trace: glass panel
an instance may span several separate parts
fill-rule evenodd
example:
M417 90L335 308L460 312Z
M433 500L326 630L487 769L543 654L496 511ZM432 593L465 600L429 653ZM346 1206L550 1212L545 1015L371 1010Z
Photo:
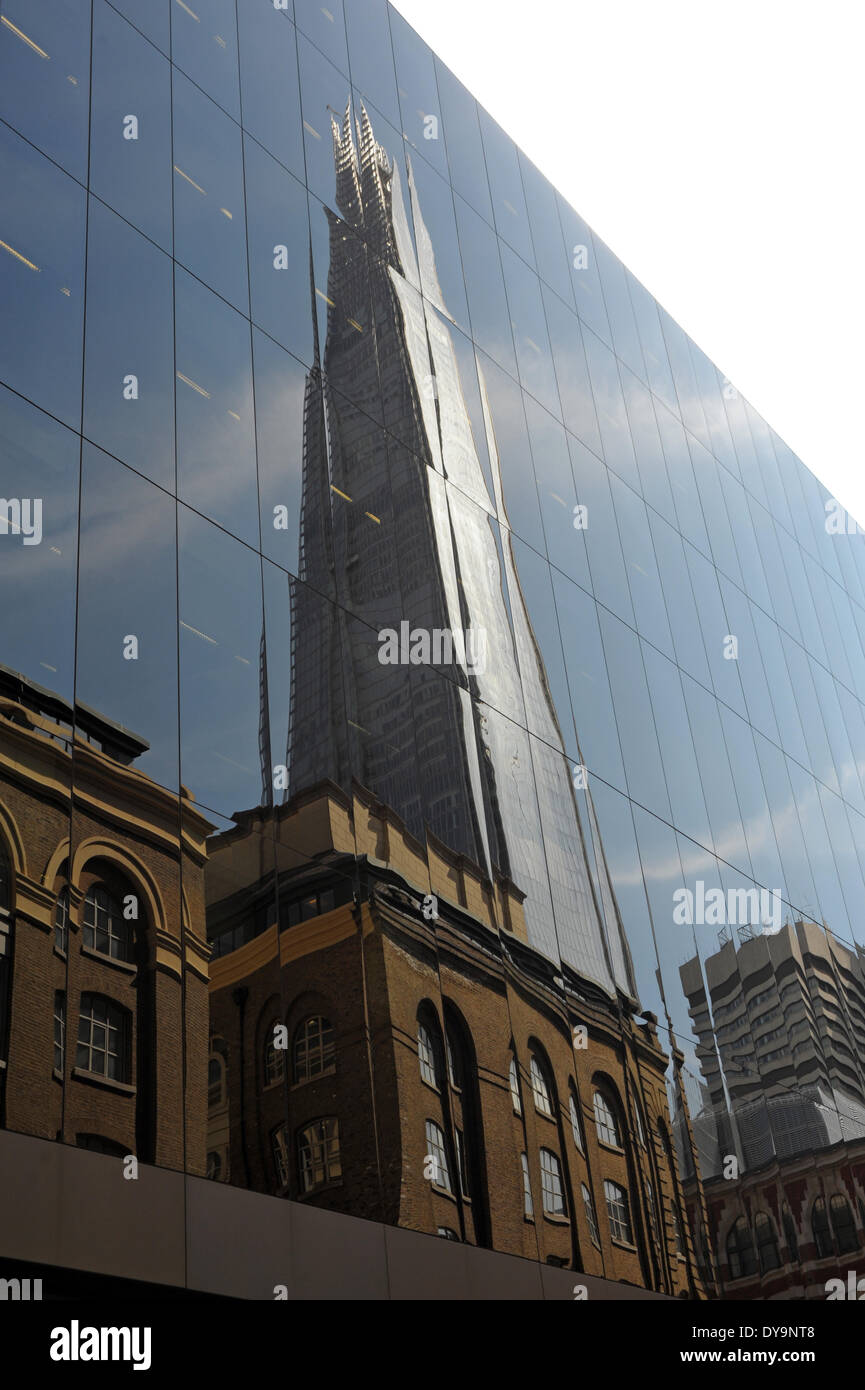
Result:
M238 20L243 128L299 178L304 178L304 160L295 28L285 15L266 0L256 0L255 4L238 4Z
M5 191L0 240L0 292L8 322L16 324L15 334L4 334L0 343L0 379L75 429L80 427L85 241L85 194L82 188L6 127L0 127L0 184Z
M441 117L433 56L430 49L395 9L390 8L389 13L397 80L402 118L402 130L409 144L420 153L443 175L447 176L448 168L444 141L441 137Z
M241 134L238 126L176 70L173 77L174 187L175 254L178 260L224 298L246 314L249 306Z
M479 106L478 111L496 227L500 235L530 266L534 267L534 253L516 146L510 138L483 108Z
M0 117L11 124L25 138L82 183L87 178L88 107L90 84L90 6L86 0L5 0L0 28Z
M105 0L98 0L94 7L93 86L91 104L90 189L169 253L172 249L171 98L169 62L130 25L121 19Z
M240 120L240 107L237 44L236 11L234 0L192 0L191 5L177 1L172 11L171 41L173 62L236 120Z
M174 382L173 279L170 259L96 200L91 198L88 238L88 304L85 367L84 431L87 437L173 493L175 489L174 442Z
M309 230L307 196L304 186L287 173L253 141L245 137L244 144L252 319L275 339L308 364L312 361L312 310L309 277Z

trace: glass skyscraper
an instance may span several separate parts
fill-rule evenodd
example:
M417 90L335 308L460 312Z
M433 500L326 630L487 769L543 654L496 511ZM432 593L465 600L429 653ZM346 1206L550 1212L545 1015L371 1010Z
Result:
M545 1297L570 1297L574 1273L673 1296L796 1297L853 1267L865 1244L865 563L861 535L799 460L384 0L2 0L0 39L0 1156L26 1205L30 1171L141 1229L135 1249L58 1228L30 1244L24 1217L0 1220L0 1260L258 1298L317 1279L322 1296L388 1296L388 1272L337 1276L314 1261L323 1226L337 1244L428 1235L446 1288L461 1245L521 1256ZM227 1232L259 1219L276 1234L266 1260L232 1249ZM132 1158L147 1182L114 1182ZM269 1197L268 1216L250 1215L249 1193ZM172 1249L148 1239L156 1215Z

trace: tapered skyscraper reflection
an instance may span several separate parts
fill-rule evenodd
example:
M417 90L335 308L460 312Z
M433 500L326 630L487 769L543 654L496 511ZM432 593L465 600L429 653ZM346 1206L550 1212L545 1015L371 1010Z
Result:
M328 273L313 260L311 288L316 322L316 356L306 390L300 572L293 612L295 654L288 758L290 795L326 778L347 787L354 777L397 812L418 839L430 835L478 865L497 889L509 882L523 898L524 923L505 922L550 957L563 960L608 990L636 995L628 947L600 844L591 798L569 760L543 660L523 596L501 482L497 433L480 361L475 359L483 421L473 429L449 315L410 165L407 195L397 165L377 142L365 109L353 121L351 108L332 127L340 217L328 209ZM382 664L380 635L407 622L413 632L466 634L484 654L479 662L457 650L450 666ZM324 622L310 589L337 600Z

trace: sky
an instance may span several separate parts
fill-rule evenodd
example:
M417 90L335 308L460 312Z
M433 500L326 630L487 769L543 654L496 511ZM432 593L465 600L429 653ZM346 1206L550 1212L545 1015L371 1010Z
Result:
M859 523L865 526L865 445L861 421L865 398L865 202L863 183L865 8L858 0L720 0L392 0L398 9L574 207Z

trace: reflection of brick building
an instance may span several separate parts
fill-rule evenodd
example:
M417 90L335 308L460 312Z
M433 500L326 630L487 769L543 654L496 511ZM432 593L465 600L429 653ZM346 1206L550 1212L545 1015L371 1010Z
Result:
M825 1299L827 1280L838 1277L845 1281L849 1269L862 1273L865 1244L865 1141L854 1140L796 1157L773 1161L732 1181L716 1177L704 1185L722 1296L737 1299Z
M396 818L356 786L353 804L333 786L292 800L275 811L279 864L279 924L265 905L273 884L251 881L246 893L221 902L208 888L209 930L216 958L211 962L211 1172L237 1184L674 1294L705 1294L688 1217L699 1225L700 1201L684 1217L681 1182L670 1142L664 1056L651 1016L642 1022L572 972L563 973L519 938L494 931L490 890L470 862L432 844L428 857ZM212 845L207 872L219 876L221 855L258 867L260 813ZM422 904L430 892L438 899L439 920L425 920ZM286 1024L288 1052L273 1048L274 1027ZM576 1023L588 1029L587 1048L572 1045ZM437 1181L423 1176L430 1156L439 1160ZM243 901L259 920L242 921Z
M186 993L186 1047L190 1075L203 1073L206 1043L207 954L191 889L202 876L207 823L188 803L184 805L183 889L176 799L133 768L144 745L132 735L80 706L73 739L71 709L58 697L0 669L0 1127L117 1154L135 1153L141 1161L182 1168L199 1173L204 1169L204 1101L189 1087L184 1115L182 1071L184 988Z

